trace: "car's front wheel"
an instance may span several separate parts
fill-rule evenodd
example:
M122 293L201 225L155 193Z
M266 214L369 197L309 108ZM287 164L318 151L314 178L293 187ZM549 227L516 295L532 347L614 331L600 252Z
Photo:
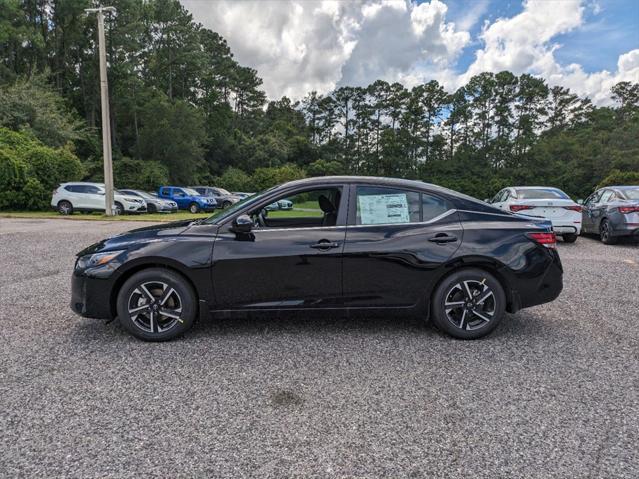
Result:
M69 215L73 214L73 207L72 205L69 201L63 200L58 203L57 208L59 213L63 215Z
M119 202L115 202L115 207L114 212L116 215L120 215L124 214L124 209L123 205Z
M148 213L156 213L157 211L157 210L156 206L152 203L148 203L147 205L147 209Z
M196 296L192 288L182 276L167 269L152 268L138 272L126 281L118 293L117 302L117 311L120 322L125 329L138 338L148 341L164 341L172 339L187 332L193 325L196 319L197 305Z
M224 201L222 205L223 208L225 209L231 206L233 204L229 201Z
M491 274L482 270L473 268L456 271L445 278L436 289L432 297L432 319L436 326L455 338L464 339L475 339L485 336L495 329L504 316L506 302L504 290L498 280Z

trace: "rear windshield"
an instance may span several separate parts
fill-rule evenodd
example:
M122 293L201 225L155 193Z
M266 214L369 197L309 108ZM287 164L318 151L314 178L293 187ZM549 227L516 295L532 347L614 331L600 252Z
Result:
M629 188L621 190L621 192L626 199L635 200L639 200L639 187L635 188Z
M516 190L518 199L569 199L568 195L560 190L554 189L540 189L520 189Z

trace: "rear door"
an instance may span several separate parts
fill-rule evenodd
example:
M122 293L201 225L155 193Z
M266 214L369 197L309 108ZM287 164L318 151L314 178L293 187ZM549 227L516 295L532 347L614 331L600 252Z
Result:
M349 214L344 253L344 301L346 307L410 307L419 302L432 285L435 270L452 256L462 243L463 231L457 213L448 201L434 194L397 188L361 184L352 186L349 204Z

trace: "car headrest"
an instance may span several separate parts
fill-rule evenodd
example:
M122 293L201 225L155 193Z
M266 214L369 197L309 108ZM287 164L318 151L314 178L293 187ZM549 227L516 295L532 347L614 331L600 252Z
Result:
M331 201L324 195L320 195L318 199L318 202L321 209L324 213L333 213L335 212L335 208Z

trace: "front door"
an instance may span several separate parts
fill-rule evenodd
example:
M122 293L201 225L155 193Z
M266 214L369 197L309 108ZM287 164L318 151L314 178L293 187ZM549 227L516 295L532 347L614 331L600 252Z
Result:
M456 211L446 200L435 195L401 189L361 185L352 189L349 210L348 226L344 254L344 299L346 307L413 307L421 300L429 289L434 278L433 271L450 258L462 243L463 230Z
M215 309L294 309L338 307L341 303L342 289L342 254L344 246L347 196L342 194L344 187L340 185L292 192L285 197L275 198L249 212L256 223L251 233L237 234L233 232L231 223L222 225L216 239L213 252L212 278L216 301ZM281 209L277 206L278 202L285 206Z

